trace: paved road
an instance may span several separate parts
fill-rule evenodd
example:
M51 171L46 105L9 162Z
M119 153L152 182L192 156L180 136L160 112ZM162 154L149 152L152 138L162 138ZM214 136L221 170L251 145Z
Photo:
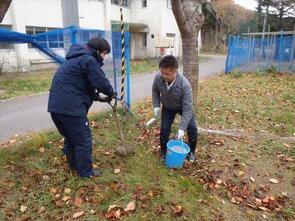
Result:
M36 132L50 129L54 127L49 114L47 112L48 93L30 97L11 99L13 100L0 101L0 143L3 143L16 134L20 135L24 135L31 132ZM131 100L133 103L151 96L151 86L155 73L150 73L148 74L132 76L131 81ZM209 59L200 64L200 79L204 79L208 77L224 71L226 57L222 56L208 55ZM94 103L89 112L97 112L109 108L106 104L98 103Z

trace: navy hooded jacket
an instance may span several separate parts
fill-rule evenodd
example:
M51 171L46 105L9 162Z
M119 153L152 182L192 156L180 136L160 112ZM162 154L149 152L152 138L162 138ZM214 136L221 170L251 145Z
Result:
M76 116L83 116L87 115L88 111L92 104L95 97L95 90L103 93L109 96L114 96L114 91L109 81L106 77L101 67L103 64L102 60L95 51L89 48L78 45L72 45L66 57L67 60L63 63L57 71L52 81L49 97L48 106L48 112Z

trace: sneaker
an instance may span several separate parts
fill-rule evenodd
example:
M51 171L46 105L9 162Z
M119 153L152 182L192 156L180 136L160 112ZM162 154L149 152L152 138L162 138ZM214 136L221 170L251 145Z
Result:
M94 170L92 175L90 175L90 178L94 177L98 177L102 175L102 171L95 169L97 170Z
M196 157L194 152L190 152L187 157L187 160L190 162L196 162Z

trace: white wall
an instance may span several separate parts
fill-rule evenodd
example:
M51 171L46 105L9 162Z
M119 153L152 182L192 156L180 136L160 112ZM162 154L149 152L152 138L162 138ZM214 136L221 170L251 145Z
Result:
M170 10L166 10L162 12L161 17L161 33L162 37L166 37L166 33L171 33L175 34L175 40L173 56L180 56L181 54L181 49L180 51L181 43L181 38L179 30L173 13L171 9ZM167 54L170 54L169 50L167 50Z
M0 52L0 60L1 64L2 62L4 63L3 70L3 71L14 72L18 70L18 65L16 51L13 49L1 49Z
M80 0L78 1L79 9L79 21L80 27L87 28L104 30L104 6L102 1L96 1Z
M30 26L52 27L63 27L62 20L61 0L41 0L43 1L35 0L13 0L13 3L19 4L23 3L23 11L24 17L22 18L24 21L25 25Z
M176 34L175 51L175 56L179 56L180 33L173 14L172 9L167 8L167 0L147 0L147 7L145 8L142 7L142 0L133 0L131 5L132 13L132 22L136 23L140 23L147 24L148 26L147 45L148 43L147 52L147 57L157 56L157 52L155 49L155 39L158 37L166 37L166 33L172 33ZM151 38L151 34L154 34L154 39Z
M116 21L120 21L120 6L112 4L111 10L110 19ZM123 10L123 16L124 22L131 22L131 9L129 8L124 7L122 8Z

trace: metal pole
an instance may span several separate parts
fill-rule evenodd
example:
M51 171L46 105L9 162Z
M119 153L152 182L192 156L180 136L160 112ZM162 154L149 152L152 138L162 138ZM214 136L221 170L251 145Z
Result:
M294 24L294 30L292 42L292 46L291 50L290 61L293 62L294 58L295 43L295 22Z
M283 31L281 31L280 38L279 53L279 70L281 70L282 56L283 42Z
M122 10L123 1L121 0L120 14L120 18L121 26L120 25L121 33L121 64L122 68L121 85L121 90L120 99L122 103L123 106L125 102L124 97L124 93L125 75L125 49L124 36L124 32L123 15L123 8Z
M228 50L226 62L225 72L226 74L230 72L231 71L230 67L230 63L231 49L232 40L231 36L229 36L228 43Z
M260 53L261 58L262 58L264 50L264 41L265 29L267 18L269 6L267 5L264 19L263 30L261 42L261 55Z

